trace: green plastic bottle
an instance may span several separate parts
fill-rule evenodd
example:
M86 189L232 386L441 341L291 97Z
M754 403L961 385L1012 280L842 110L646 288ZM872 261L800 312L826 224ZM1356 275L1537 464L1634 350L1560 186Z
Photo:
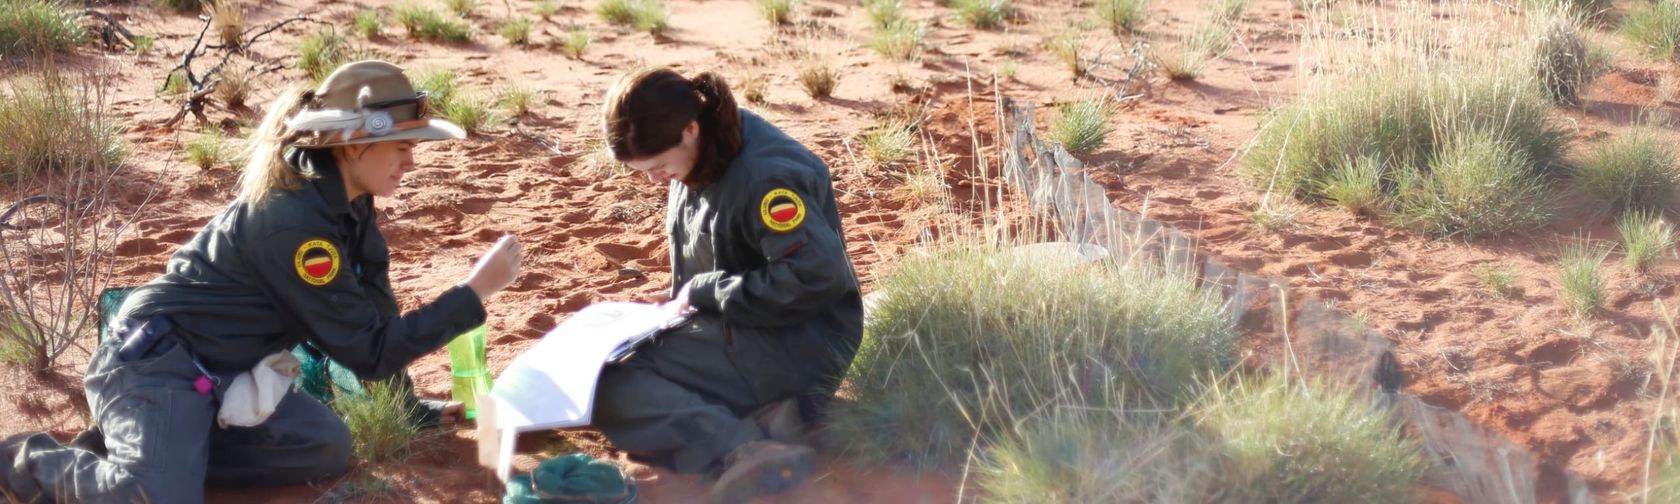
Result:
M462 334L448 344L447 349L451 363L452 385L453 400L463 403L466 418L475 420L478 395L490 393L492 381L486 355L486 327L480 326Z

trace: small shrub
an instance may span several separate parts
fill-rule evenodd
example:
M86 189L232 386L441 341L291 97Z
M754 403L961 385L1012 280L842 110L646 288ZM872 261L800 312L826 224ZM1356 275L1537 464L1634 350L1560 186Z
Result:
M965 459L972 446L983 448L1010 437L1016 426L1060 398L1080 398L1089 411L1110 411L1130 406L1169 407L1192 399L1199 393L1198 378L1228 369L1235 338L1218 294L1195 287L1192 279L1105 264L1079 264L1066 255L1007 250L995 244L951 245L908 256L878 278L878 288L891 293L876 305L866 323L866 335L847 378L854 400L834 404L828 427L844 455L867 462L901 460L921 468L948 467ZM1023 288L1035 293L1023 303Z
M645 31L653 35L659 35L668 28L668 9L663 0L603 0L597 5L596 12L604 20L613 24L631 26L638 30Z
M374 464L400 460L409 453L410 440L419 435L418 429L412 421L414 403L409 400L410 391L398 379L365 383L366 394L343 394L332 402L333 407L343 419L351 434L356 458L363 463Z
M463 22L446 18L436 11L416 4L405 4L395 8L393 12L397 22L403 26L410 37L419 39L457 43L469 41L471 37L471 28Z
M1657 0L1646 4L1625 16L1620 31L1642 52L1650 56L1661 59L1673 59L1676 55L1676 48L1680 46L1680 0Z
M254 87L255 75L249 66L237 65L224 66L217 74L213 95L229 108L236 109L245 108L249 97Z
M1471 271L1472 275L1491 291L1500 297L1513 298L1521 293L1516 286L1517 276L1515 269L1508 264L1494 265L1493 264L1475 266Z
M529 19L523 18L516 18L506 22L502 27L500 31L501 36L511 45L525 45L529 43L530 39L530 34L533 23Z
M362 9L357 14L354 21L354 25L357 33L363 38L370 39L380 35L383 29L383 22L381 14L376 9Z
M901 0L865 0L864 7L866 14L870 21L872 26L878 29L887 27L904 20L901 5Z
M586 27L580 26L575 26L568 29L565 37L561 39L560 46L561 52L571 58L581 60L584 54L593 41L593 36Z
M136 56L147 56L154 50L156 38L152 36L136 35L131 41L134 47Z
M1560 254L1559 267L1563 301L1576 318L1588 318L1601 307L1604 297L1604 289L1601 274L1601 267L1609 252L1609 248L1589 243L1586 239L1577 238L1564 248Z
M189 89L189 85L184 74L176 70L167 74L165 81L159 90L159 94L163 96L177 96L185 94Z
M1012 58L1011 59L1005 60L1000 67L999 72L1000 76L1008 80L1015 80L1019 70L1018 62Z
M1166 76L1174 80L1193 80L1199 77L1203 69L1213 60L1223 55L1228 48L1235 29L1232 25L1224 22L1215 21L1206 23L1180 37L1179 43L1175 46L1159 49L1153 49L1153 60Z
M189 163L203 170L207 170L220 165L232 166L229 155L230 151L227 145L226 139L218 130L208 129L184 145L184 152Z
M476 0L444 0L446 7L453 13L462 18L469 18L474 15L478 5Z
M1367 156L1346 162L1333 171L1324 182L1325 186L1321 190L1327 199L1356 215L1373 211L1382 201L1382 188L1383 162L1378 158Z
M81 23L81 9L53 0L0 0L0 57L23 56L66 51L87 41L88 33Z
M771 25L780 26L791 24L792 20L793 11L795 4L795 0L755 0L760 13Z
M870 128L860 135L859 140L866 158L876 166L881 167L892 166L914 154L915 135L910 125L897 121L889 121Z
M758 105L765 104L767 100L768 78L760 74L748 74L743 76L739 83L739 89L744 100L748 103Z
M896 61L908 61L913 59L922 48L925 31L925 27L922 23L905 20L900 20L884 26L878 26L874 29L869 46L886 58Z
M831 97L834 90L837 86L841 75L838 71L825 62L821 61L812 61L803 66L797 75L797 79L808 96L814 99L825 99Z
M540 0L534 8L534 12L541 19L545 21L549 20L559 12L559 5L553 0Z
M1149 0L1097 0L1092 6L1098 18L1115 34L1134 33L1142 26L1148 15Z
M503 89L499 95L498 104L510 114L517 117L529 114L538 96L538 92L534 88L520 85L509 85Z
M1062 62L1075 79L1085 76L1088 71L1087 63L1084 58L1082 49L1084 41L1082 37L1072 34L1064 34L1052 38L1048 43L1049 47L1058 60Z
M316 81L323 79L340 65L354 61L359 52L353 48L350 41L331 27L324 27L302 37L298 44L298 67L306 72L309 77Z
M1048 137L1061 144L1071 153L1082 154L1094 152L1103 147L1112 128L1110 124L1114 111L1106 104L1093 99L1085 99L1066 103L1058 107L1059 114L1052 122Z
M1621 238L1624 255L1624 262L1629 269L1640 274L1648 273L1655 264L1674 249L1677 239L1673 225L1652 212L1634 210L1627 213L1617 222L1616 227Z
M1228 463L1216 478L1231 502L1409 502L1427 467L1418 442L1406 437L1390 417L1348 388L1321 382L1290 382L1275 376L1214 388L1195 415L1202 428L1215 442Z
M1676 170L1676 152L1649 130L1640 130L1615 137L1597 146L1589 160L1577 169L1577 185L1591 197L1609 206L1612 210L1661 208L1668 204L1676 187L1680 185L1680 174Z
M244 27L243 21L243 8L234 0L212 0L204 3L204 11L211 19L211 32L223 46L230 48L239 48L243 42L241 38Z
M998 27L1015 13L1011 0L951 0L950 5L956 12L961 21L978 29L988 29Z
M1541 84L1553 102L1560 105L1571 106L1578 104L1579 92L1604 73L1609 66L1609 57L1602 51L1589 46L1582 36L1579 22L1567 17L1560 16L1554 18L1542 32L1534 48L1536 74Z

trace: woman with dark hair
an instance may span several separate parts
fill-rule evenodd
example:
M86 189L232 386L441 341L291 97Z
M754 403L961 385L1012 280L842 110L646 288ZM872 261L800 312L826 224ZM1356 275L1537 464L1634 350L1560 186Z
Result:
M85 379L93 426L68 447L44 433L22 435L0 442L0 494L22 502L114 502L201 503L206 481L237 484L299 484L339 476L348 469L352 442L348 428L328 406L294 389L281 370L298 364L290 350L304 341L366 380L399 375L408 364L485 321L484 300L512 284L521 264L518 242L509 235L488 250L469 275L432 302L407 313L400 312L388 280L389 249L377 225L374 197L392 197L405 173L415 168L412 150L416 142L465 138L461 127L430 117L425 94L416 92L400 67L382 61L360 61L339 67L313 90L286 89L271 105L251 140L250 160L243 170L236 199L172 255L164 274L131 293L112 325L112 336L94 351Z
M712 502L738 502L789 488L813 468L814 452L800 444L804 424L816 421L855 356L862 334L862 307L858 283L846 250L829 172L823 160L754 113L739 109L723 78L709 72L686 78L669 69L646 69L623 76L608 90L603 113L606 140L615 158L656 182L668 184L667 229L673 269L672 297L698 313L691 322L664 335L623 364L604 370L595 397L594 422L617 446L637 456L684 473L712 471L717 478L711 490Z

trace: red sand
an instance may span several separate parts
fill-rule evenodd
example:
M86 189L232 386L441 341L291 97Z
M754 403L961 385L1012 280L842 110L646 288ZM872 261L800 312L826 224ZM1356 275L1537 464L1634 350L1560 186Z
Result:
M472 44L448 45L407 40L396 26L363 47L409 68L452 67L476 92L489 93L509 83L533 85L544 92L532 115L465 142L420 147L420 170L410 175L396 197L381 201L393 254L392 280L403 306L412 308L462 278L477 255L503 233L517 233L527 250L522 280L489 303L492 366L501 367L569 313L596 300L660 298L669 285L668 259L662 235L663 190L631 174L605 175L587 162L601 95L615 75L640 63L770 76L769 104L753 107L830 162L853 259L868 289L874 274L920 239L952 226L973 228L1000 180L978 174L968 129L972 117L996 173L990 73L1013 57L1020 74L1000 84L1006 94L1043 103L1083 96L1095 89L1091 81L1074 82L1042 42L1089 13L1055 1L1016 1L1027 17L997 32L965 28L930 0L906 1L911 17L939 19L927 30L928 51L918 64L890 64L868 49L865 16L853 1L809 0L801 12L809 24L777 33L744 1L672 0L671 32L660 38L607 26L587 10L593 3L566 0L554 21L537 23L531 47L510 47L494 34L510 8L531 17L534 1L481 3ZM1255 1L1241 25L1246 49L1214 63L1200 81L1179 83L1151 76L1140 99L1122 110L1108 148L1085 158L1120 205L1172 224L1203 239L1206 252L1240 269L1286 279L1296 294L1333 300L1397 343L1411 393L1454 408L1540 452L1552 471L1564 467L1584 475L1603 498L1636 485L1654 395L1646 379L1653 296L1673 297L1676 265L1666 263L1646 279L1613 270L1606 314L1578 328L1557 300L1554 246L1578 232L1600 238L1615 236L1604 218L1567 218L1541 232L1503 240L1441 241L1398 231L1335 209L1311 207L1280 233L1259 232L1244 216L1261 193L1235 174L1234 156L1253 135L1264 112L1295 95L1298 19L1284 0ZM126 192L158 191L118 262L118 283L140 283L160 272L167 255L232 198L233 171L186 166L179 147L199 125L189 117L177 131L160 127L180 102L153 94L201 25L192 15L162 11L143 3L105 7L138 33L160 35L154 55L143 57L84 48L71 66L107 72L118 86L112 105L127 129L130 162L138 171ZM852 136L903 103L930 103L933 133L954 200L947 205L913 196L894 174L866 165ZM471 464L473 432L464 429L424 445L408 462L368 470L391 484L397 501L495 502L499 489ZM0 435L36 429L72 434L87 421L79 380L86 352L73 352L54 373L38 378L0 367ZM1614 72L1589 89L1583 109L1559 111L1577 139L1593 140L1625 130L1631 110L1651 103L1674 112L1675 102L1659 103L1658 76L1670 68L1622 58ZM835 464L783 502L943 502L957 499L960 485L945 477L874 473ZM845 68L834 99L810 101L794 82L795 66L768 41L778 37L797 41ZM248 4L246 22L258 26L304 11L343 27L360 7L396 5L392 0L350 3L280 0ZM655 475L638 466L649 502L688 502L704 493L695 479ZM1514 265L1523 294L1514 300L1491 296L1467 271L1488 262ZM1197 2L1156 5L1149 33L1164 39L1203 17ZM440 350L410 367L424 396L446 397L449 390L447 360ZM296 23L251 48L253 60L290 63L295 42L310 26ZM568 60L552 46L572 22L591 26L597 38L582 61ZM546 441L618 457L597 435L583 431ZM264 489L262 502L313 502L327 488ZM260 105L300 72L288 70L264 77L252 102ZM1090 45L1113 61L1125 47L1100 30L1090 30ZM211 121L255 121L254 113L211 109ZM250 502L248 490L219 490L214 502ZM1097 77L1115 79L1116 69L1098 67ZM894 92L894 80L909 82L910 93ZM538 459L522 454L519 465L529 468Z

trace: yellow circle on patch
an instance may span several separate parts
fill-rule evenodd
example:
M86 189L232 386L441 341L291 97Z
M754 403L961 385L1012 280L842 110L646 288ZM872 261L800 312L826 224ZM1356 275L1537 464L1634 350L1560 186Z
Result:
M331 242L321 239L312 239L299 246L294 256L294 265L299 276L304 282L314 286L325 286L335 279L340 269L340 255L336 248Z
M784 188L778 188L770 191L762 198L760 207L761 218L765 225L773 231L783 233L793 231L801 225L806 216L806 207L798 195L791 190Z

